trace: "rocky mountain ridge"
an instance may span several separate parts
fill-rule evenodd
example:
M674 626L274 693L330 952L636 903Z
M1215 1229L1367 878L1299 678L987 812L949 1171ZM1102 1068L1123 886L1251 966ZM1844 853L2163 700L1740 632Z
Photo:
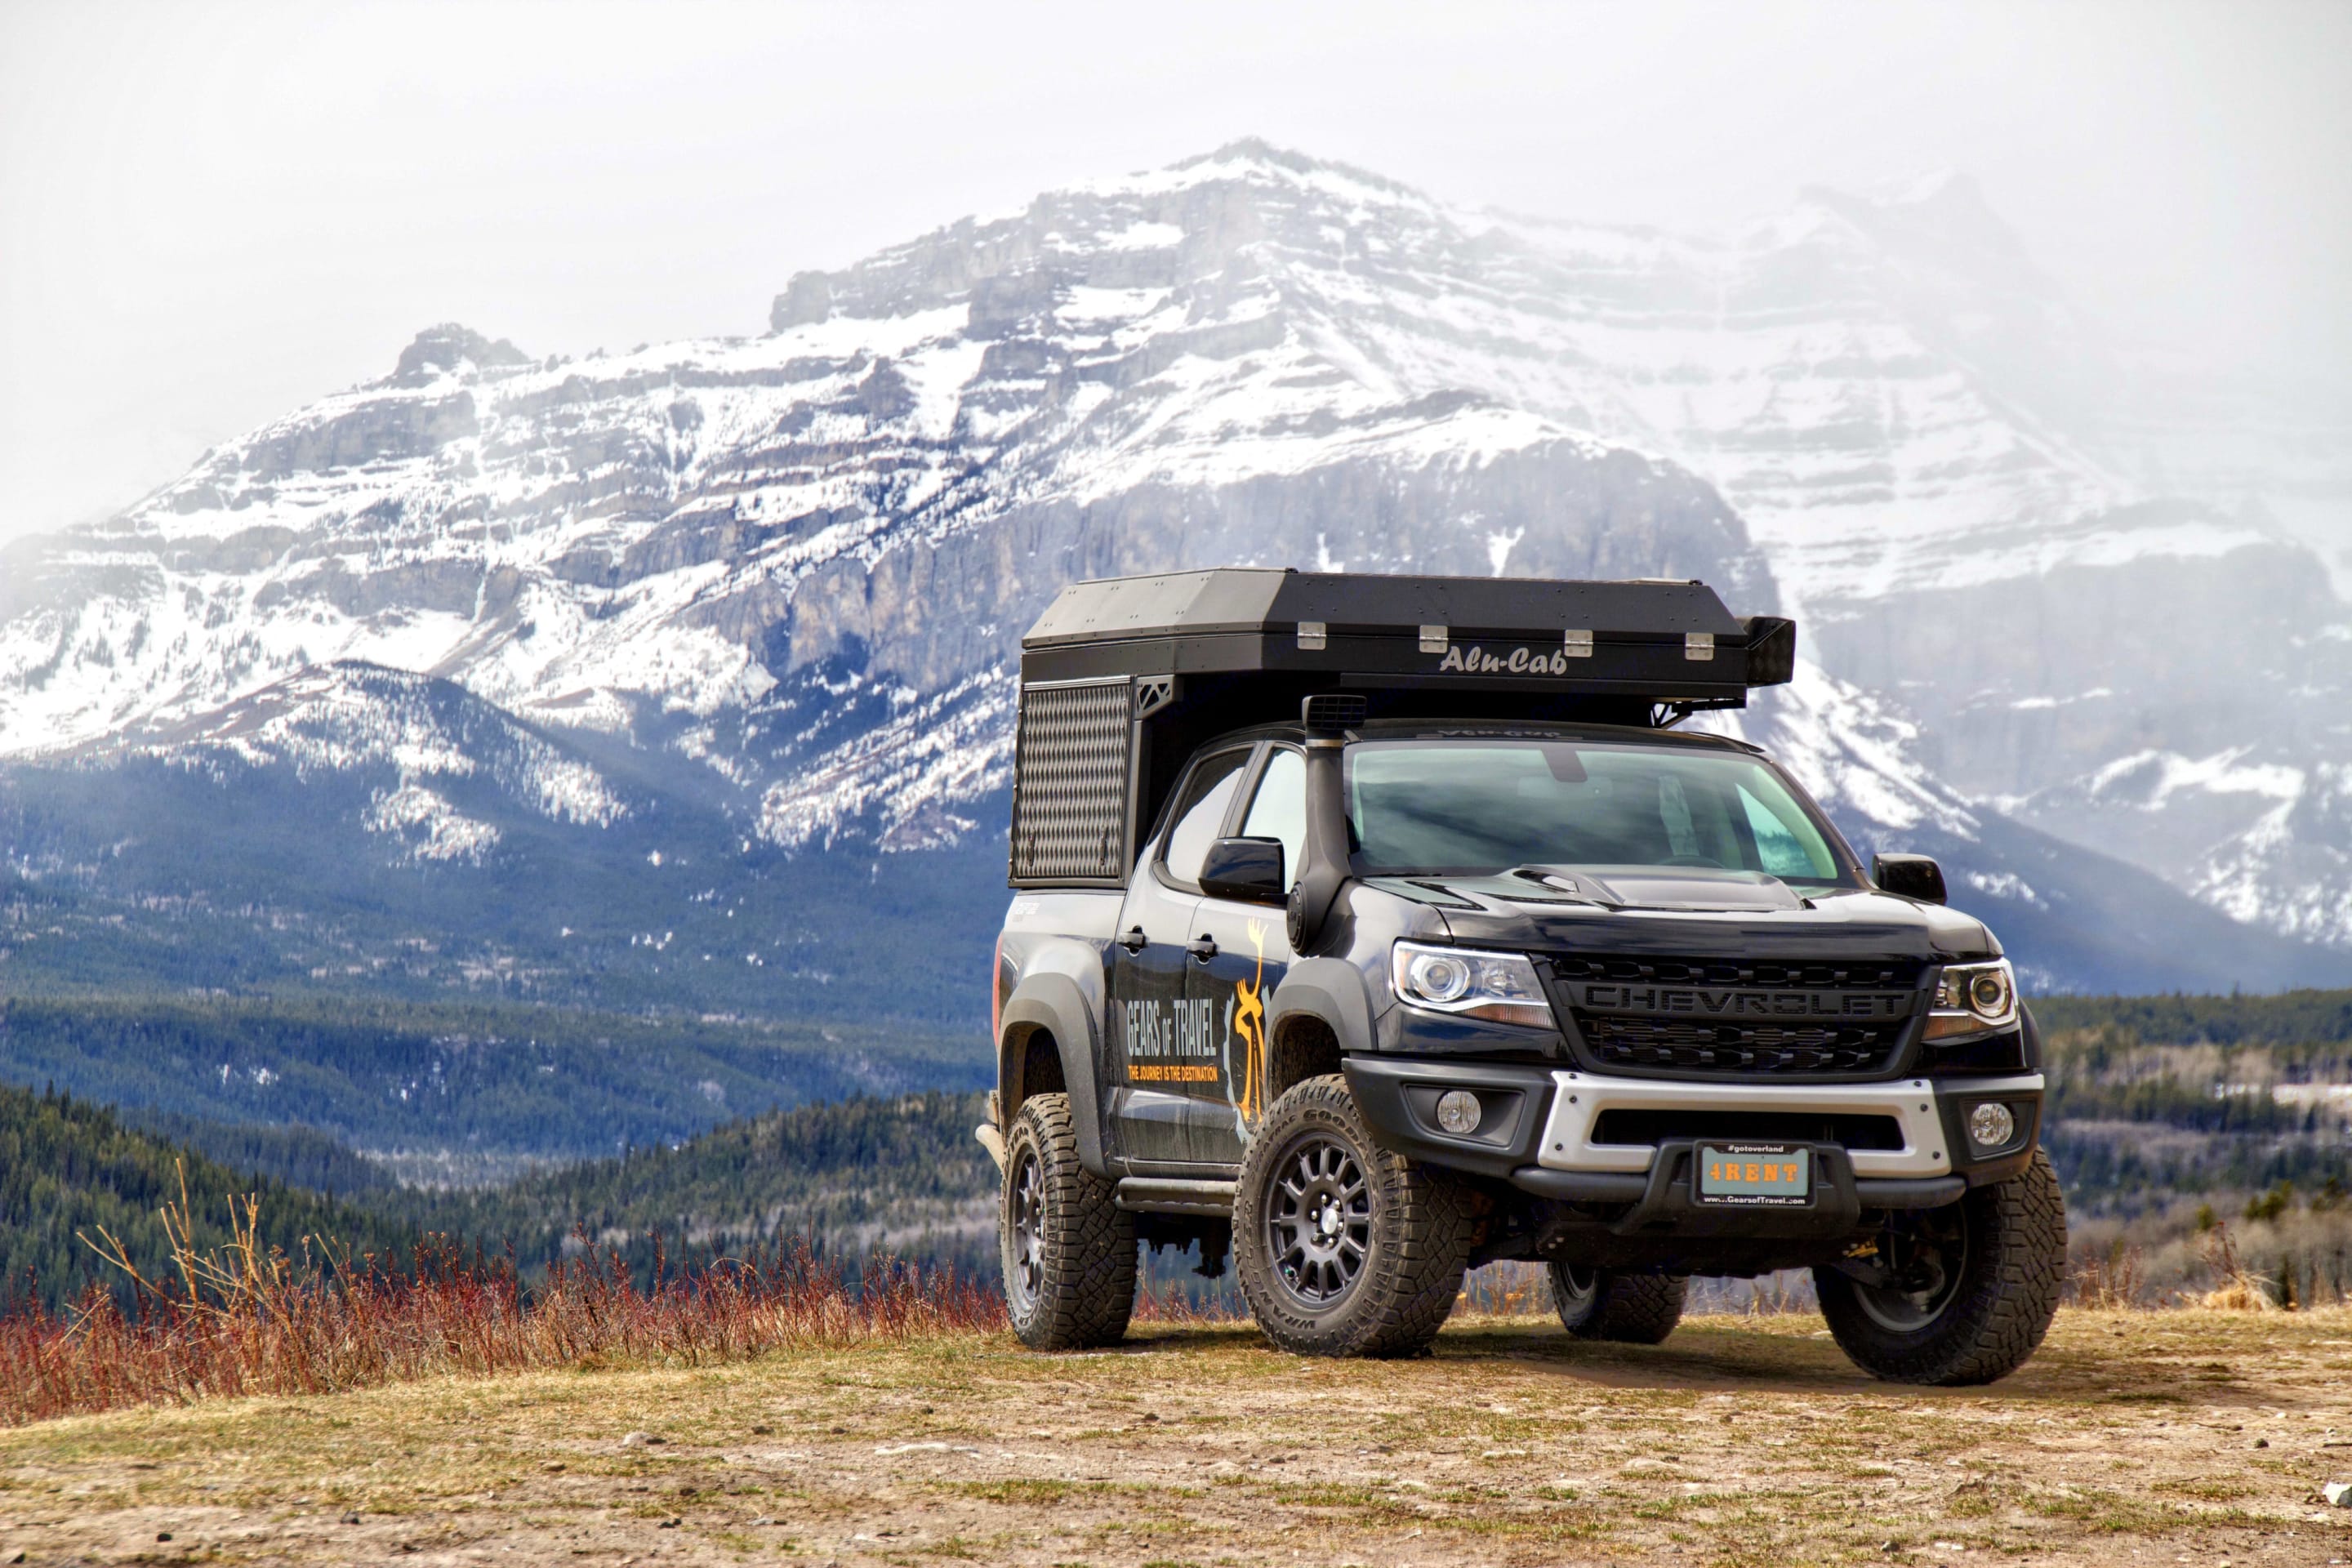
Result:
M964 221L838 272L791 278L761 338L703 340L575 361L541 360L457 326L422 333L384 380L327 399L211 453L185 478L110 522L16 546L0 565L0 751L15 773L238 766L370 778L347 826L372 856L457 877L512 852L525 820L572 834L627 833L668 802L752 855L993 857L1009 760L1010 676L1020 631L1065 580L1223 562L1399 570L1705 577L1743 613L1793 606L1828 668L1748 722L1784 734L1858 837L1939 825L1980 896L2032 885L2008 816L2139 861L2190 900L2297 939L2242 955L2251 984L2324 973L2352 931L2342 727L2312 719L2346 681L2346 615L2305 544L2257 509L2146 495L2099 394L2111 355L1967 188L1948 184L1890 204L1813 195L1790 218L1724 242L1461 213L1377 176L1247 142L1166 170L1045 195L1009 217ZM377 680L333 673L371 665L449 680L518 727L502 774L417 732ZM2168 630L2180 605L2233 626L2231 647L2190 648ZM455 780L513 782L487 816L458 806ZM2242 802L2222 754L2252 758L2269 792ZM2103 960L2067 961L2052 984L2099 984ZM2134 757L2185 781L2133 795ZM1867 746L1821 717L1870 712Z

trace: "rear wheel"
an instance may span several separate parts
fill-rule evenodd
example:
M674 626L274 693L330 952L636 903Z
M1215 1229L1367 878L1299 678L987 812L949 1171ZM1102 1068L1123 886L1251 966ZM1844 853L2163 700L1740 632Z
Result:
M1555 1261L1549 1267L1554 1303L1565 1329L1573 1336L1590 1340L1643 1344L1658 1344L1672 1333L1685 1308L1687 1277L1623 1274Z
M1138 1266L1136 1216L1117 1207L1112 1184L1084 1170L1066 1094L1035 1095L1024 1103L1006 1140L1000 1233L1004 1286L1012 1328L1024 1344L1037 1350L1076 1349L1114 1342L1124 1335L1133 1306Z
M1456 1179L1383 1149L1375 1142L1342 1077L1328 1074L1297 1084L1271 1107L1244 1156L1232 1222L1239 1284L1259 1326L1277 1346L1299 1354L1384 1356L1413 1353L1427 1346L1452 1310L1465 1274L1471 1225Z
M1816 1290L1832 1333L1851 1359L1874 1375L1889 1381L1934 1385L1983 1384L2006 1375L2030 1357L2048 1331L2063 1286L2066 1257L2066 1229L2062 1195L2047 1157L2038 1150L2026 1171L2012 1180L1971 1190L1958 1202L1935 1209L1894 1215L1876 1237L1865 1268L1814 1269Z

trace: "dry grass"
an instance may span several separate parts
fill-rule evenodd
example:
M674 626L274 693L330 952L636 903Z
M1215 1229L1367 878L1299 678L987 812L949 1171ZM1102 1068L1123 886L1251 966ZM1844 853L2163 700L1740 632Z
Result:
M2352 1511L2320 1508L2318 1485L2351 1476L2352 1416L2352 1311L2105 1313L2066 1309L2034 1362L1990 1390L1925 1391L1876 1384L1854 1373L1809 1315L1695 1319L1657 1349L1583 1344L1533 1318L1457 1318L1427 1359L1389 1363L1303 1361L1275 1353L1246 1326L1159 1326L1110 1352L1048 1357L1024 1352L1002 1333L970 1332L772 1352L745 1362L429 1379L331 1396L227 1400L75 1417L0 1433L0 1551L39 1563L421 1561L1104 1564L1456 1564L2148 1563L2318 1564L2352 1557Z
M2210 1310L2238 1311L2264 1311L2273 1309L2273 1280L2252 1270L2240 1258L2237 1246L2226 1225L2217 1225L2206 1238L2204 1260L2217 1283L2197 1299L2196 1304Z
M527 1289L511 1264L438 1240L424 1243L405 1263L367 1257L291 1258L259 1245L250 1200L233 1207L230 1243L215 1250L195 1247L184 1204L163 1211L175 1250L172 1274L147 1279L103 1230L91 1244L136 1284L135 1309L127 1315L110 1294L94 1289L64 1318L25 1308L0 1320L0 1426L135 1405L258 1394L312 1394L451 1374L476 1375L623 1363L705 1365L770 1352L992 1331L1003 1323L1003 1298L991 1287L886 1258L869 1259L858 1289L848 1288L836 1263L814 1258L804 1244L672 1272L658 1258L653 1280L633 1280L626 1263L590 1247Z
M655 1278L634 1279L626 1262L591 1246L526 1288L509 1258L491 1258L443 1239L425 1242L405 1261L338 1255L331 1245L299 1259L260 1246L250 1199L232 1206L229 1244L211 1250L195 1247L184 1201L163 1211L174 1264L163 1279L146 1279L102 1229L90 1244L135 1285L135 1308L127 1316L111 1295L95 1289L62 1318L27 1307L0 1317L0 1426L130 1406L258 1394L317 1394L447 1375L478 1375L623 1363L697 1366L744 1360L776 1351L824 1349L996 1331L1005 1323L1003 1299L996 1287L880 1255L865 1259L854 1286L835 1260L816 1258L804 1241L670 1270L656 1239ZM1206 1321L1176 1287L1139 1297L1138 1321L1182 1324Z
M2070 1250L2074 1275L2096 1274L2129 1259L2136 1271L2134 1305L2196 1305L2208 1291L2236 1284L2262 1289L2275 1307L2352 1305L2352 1206L2321 1206L2317 1203L2251 1217L2241 1212L2244 1194L2179 1194L2129 1216L2087 1208L2069 1214ZM2215 1227L2225 1228L2234 1262L2217 1274Z
M1648 1349L1572 1342L1545 1318L1540 1270L1484 1272L1428 1359L1339 1363L1279 1356L1249 1326L1192 1312L1174 1290L1143 1300L1129 1343L1089 1355L1035 1356L1009 1340L993 1290L903 1267L879 1267L858 1291L803 1248L641 1282L592 1251L528 1291L505 1264L430 1248L397 1269L371 1259L312 1266L257 1248L247 1209L219 1252L182 1247L173 1279L142 1281L142 1307L127 1319L97 1298L73 1321L16 1317L1 1331L0 1562L347 1562L405 1555L529 1562L809 1560L855 1563L1228 1564L2056 1563L2352 1561L2352 1513L2318 1505L2324 1482L2352 1478L2352 1310L2063 1310L2037 1358L1991 1390L1926 1391L1875 1384L1857 1373L1780 1283ZM2221 1232L2211 1244L2217 1301L2269 1302ZM2077 1282L2078 1299L2134 1300L2127 1254Z
M2070 1293L2074 1305L2099 1310L2127 1310L2140 1304L2145 1286L2143 1256L2139 1249L2117 1244L2104 1257L2090 1258L2075 1268L2070 1282Z

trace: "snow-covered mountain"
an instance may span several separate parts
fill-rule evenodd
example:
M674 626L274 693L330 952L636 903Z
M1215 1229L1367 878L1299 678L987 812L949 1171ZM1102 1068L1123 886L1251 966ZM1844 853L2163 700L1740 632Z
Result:
M263 774L366 782L341 825L364 857L455 879L511 866L540 830L606 842L692 816L722 904L718 851L870 864L929 857L969 870L998 857L1018 634L1070 578L1225 562L1556 575L1703 576L1742 612L1793 607L1826 667L1746 721L1777 736L1859 838L1930 837L2003 927L2124 873L2066 838L2137 861L2136 933L2118 946L2049 918L2054 984L2164 984L2163 954L2203 932L2179 975L2262 984L2352 973L2352 828L2338 804L2352 742L2323 712L2352 674L2347 614L2306 546L2241 489L2265 438L2242 421L2172 490L2136 459L2158 423L2108 395L2132 375L1961 183L1875 202L1812 194L1787 218L1716 241L1465 213L1367 173L1244 142L1169 169L1042 196L1016 214L956 224L844 270L792 277L763 334L546 361L456 326L422 333L385 379L324 400L207 455L187 477L109 522L18 545L0 559L0 759L40 808L21 874L69 864L104 884L59 778L184 789ZM2305 527L2352 489L2307 438L2291 473ZM478 755L385 670L431 678L434 703L475 702ZM2230 761L2260 752L2267 789L2241 812ZM2139 765L2180 782L2135 791Z

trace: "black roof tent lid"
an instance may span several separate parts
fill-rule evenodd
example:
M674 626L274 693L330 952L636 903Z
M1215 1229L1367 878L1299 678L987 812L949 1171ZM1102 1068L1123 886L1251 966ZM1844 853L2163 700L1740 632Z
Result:
M1313 684L1363 689L1427 686L1605 695L1710 707L1740 705L1749 686L1786 681L1793 661L1793 625L1777 617L1735 617L1714 591L1699 582L1601 582L1306 573L1268 568L1223 568L1080 583L1066 587L1024 639L1023 677L1028 683L1113 676L1267 673L1309 678Z
M1750 687L1787 681L1794 664L1794 625L1778 617L1735 618L1709 587L1690 582L1570 582L1326 574L1232 568L1081 583L1066 588L1024 640L1014 770L1009 879L1013 887L1122 887L1187 758L1210 738L1268 721L1297 721L1303 699L1345 695L1381 716L1570 718L1617 724L1653 724L1692 709L1741 706Z

